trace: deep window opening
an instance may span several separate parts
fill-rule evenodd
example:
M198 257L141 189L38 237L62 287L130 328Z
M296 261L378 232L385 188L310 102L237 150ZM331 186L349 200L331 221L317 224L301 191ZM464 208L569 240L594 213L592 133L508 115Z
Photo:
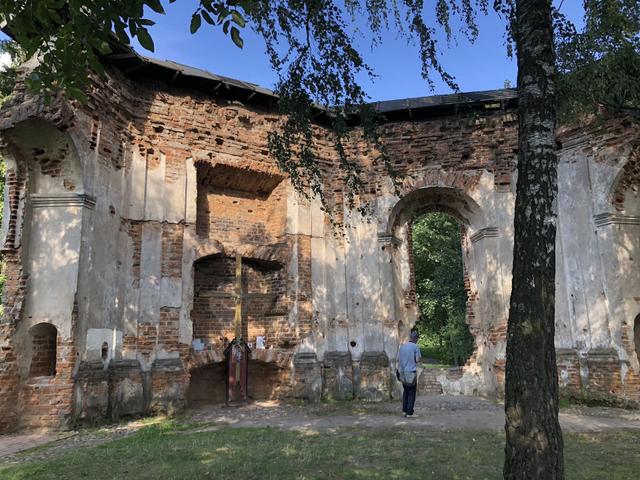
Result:
M430 367L460 366L465 364L474 351L474 342L467 323L467 309L469 284L465 274L462 251L462 244L465 228L454 216L441 212L431 212L416 218L411 225L410 245L412 252L411 272L415 288L415 300L418 307L420 317L416 327L420 333L419 344L423 353L423 362Z

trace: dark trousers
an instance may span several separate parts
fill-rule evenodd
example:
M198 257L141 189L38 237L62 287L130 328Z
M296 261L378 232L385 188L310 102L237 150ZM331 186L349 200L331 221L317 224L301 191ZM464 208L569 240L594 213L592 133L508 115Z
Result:
M414 406L416 397L417 385L407 386L403 384L403 407L402 411L408 415L414 415Z

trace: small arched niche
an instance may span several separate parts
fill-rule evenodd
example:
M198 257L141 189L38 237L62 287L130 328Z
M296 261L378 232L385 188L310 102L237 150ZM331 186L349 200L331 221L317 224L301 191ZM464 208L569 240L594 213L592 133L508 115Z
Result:
M55 376L56 372L57 348L57 330L55 326L47 323L40 323L31 328L30 332L31 348L31 360L30 364L29 377L50 377Z

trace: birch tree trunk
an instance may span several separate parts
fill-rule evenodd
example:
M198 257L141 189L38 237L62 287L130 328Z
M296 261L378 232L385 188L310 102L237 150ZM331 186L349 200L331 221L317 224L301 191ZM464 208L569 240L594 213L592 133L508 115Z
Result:
M550 0L517 0L515 34L518 63L519 128L518 174L514 227L513 285L509 312L505 393L506 435L504 479L564 479L562 432L558 420L558 383L554 343L556 204L557 178L555 90L554 86L555 64Z

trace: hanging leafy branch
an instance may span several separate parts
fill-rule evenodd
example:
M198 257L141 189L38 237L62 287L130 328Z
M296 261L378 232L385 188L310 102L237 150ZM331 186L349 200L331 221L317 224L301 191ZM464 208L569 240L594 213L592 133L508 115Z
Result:
M161 0L0 0L0 25L9 30L29 58L38 54L40 63L26 80L29 87L48 98L62 91L72 98L85 100L84 91L87 84L87 71L90 69L100 74L105 73L99 56L111 53L110 44L114 35L123 43L128 44L134 38L147 50L154 51L154 42L149 29L155 22L148 18L148 12L166 13ZM248 2L216 2L209 0L201 0L194 17L203 18L213 24L222 26L227 32L229 23L236 22L241 28L244 24L238 9L230 5L237 4L239 9ZM240 46L238 28L234 27L230 30L231 38ZM196 22L192 20L192 31L194 27ZM171 4L177 0L168 0Z
M358 80L360 75L375 76L355 46L356 41L352 18L366 18L375 44L380 42L383 31L393 29L409 42L418 46L424 79L433 88L433 75L437 75L455 91L459 87L441 62L437 31L443 31L448 42L455 36L453 25L459 25L460 34L472 41L478 36L477 13L488 13L489 0L438 0L432 3L421 0L346 0L342 2L323 0L200 0L191 18L189 29L194 34L205 24L221 28L239 48L243 47L242 28L250 27L263 37L270 62L278 77L276 92L279 97L279 107L285 118L280 128L269 135L269 151L300 193L320 196L326 209L330 208L323 191L323 173L319 165L318 148L313 132L314 116L320 108L328 111L333 129L333 144L339 158L339 180L343 185L349 205L353 207L363 185L361 168L345 149L345 139L350 133L350 118L359 117L365 138L379 151L379 159L393 179L393 171L378 136L375 111L366 107L368 98ZM26 81L29 87L48 98L61 91L73 98L84 100L88 69L104 74L99 56L109 54L113 34L125 45L135 38L147 50L154 51L154 44L150 29L154 23L148 16L149 11L165 14L165 6L157 0L0 0L0 17L29 56L39 55L41 61Z
M364 136L377 150L381 162L391 177L396 178L377 131L376 111L366 107L368 98L358 81L360 74L374 78L374 73L356 48L355 32L350 31L350 20L357 17L367 18L374 44L380 42L382 31L394 27L407 41L416 43L419 47L423 78L433 87L433 72L454 89L458 88L454 78L448 74L440 61L436 28L427 26L424 18L428 11L423 1L369 1L363 4L357 0L345 1L343 5L328 0L298 1L252 1L250 9L245 10L249 23L264 38L269 61L279 77L275 92L280 96L279 106L286 119L278 130L269 133L269 146L281 169L288 173L297 191L311 193L320 197L325 209L331 209L323 192L323 175L317 155L318 149L313 132L313 113L319 108L327 109L331 121L335 151L339 157L340 180L343 184L347 202L350 207L356 206L356 198L364 186L361 167L345 150L345 139L350 133L350 118L357 115ZM448 40L452 35L451 19L455 16L461 20L461 32L471 40L477 37L476 11L487 13L488 0L438 0L432 10L436 26L444 31ZM358 203L357 208L363 213L368 212L366 203Z

